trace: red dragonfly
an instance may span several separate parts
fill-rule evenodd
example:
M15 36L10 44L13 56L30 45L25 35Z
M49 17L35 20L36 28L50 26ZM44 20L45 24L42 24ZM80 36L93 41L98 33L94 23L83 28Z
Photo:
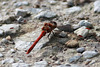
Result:
M36 40L31 46L28 50L26 54L29 54L33 48L34 48L37 43L42 37L46 35L46 33L51 33L53 29L55 29L57 27L57 23L53 21L50 21L50 23L45 23L43 27L42 26L42 31L40 35Z

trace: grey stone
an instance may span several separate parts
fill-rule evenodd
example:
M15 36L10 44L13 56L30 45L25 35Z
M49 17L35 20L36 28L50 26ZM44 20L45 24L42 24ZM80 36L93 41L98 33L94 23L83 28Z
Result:
M30 67L30 65L25 63L14 63L13 62L12 67Z
M54 5L58 2L54 0L53 0L49 0L49 3L52 5Z
M86 59L91 58L99 54L97 53L99 52L93 51L86 51L82 53L84 59L85 57Z
M78 23L79 27L85 26L89 28L93 27L92 26L92 24L86 20L82 20Z
M0 54L0 58L4 56L1 52Z
M47 19L53 18L57 16L57 14L51 11L43 11L41 12L35 16L33 17L38 19L43 18L49 18Z
M89 32L89 29L87 27L83 26L73 32L76 34L78 35L76 36L82 37L83 37L83 38L87 36Z
M75 64L71 64L71 67L84 67L81 65Z
M35 62L33 67L47 67L48 63L45 61L38 61L40 62Z
M3 23L11 23L16 20L14 15L5 15L7 16L2 16L4 17L0 18L0 22Z
M2 48L1 46L0 51L1 52L5 51L5 48Z
M33 44L33 40L34 42L39 36L41 32L41 29L36 29L35 31L28 33L27 33L24 35L15 39L14 38L15 44L15 48L19 49L20 50L25 50L29 49L29 47ZM38 50L42 48L48 41L49 43L49 38L48 40L47 36L45 36L41 39L40 40L36 45L33 50Z
M65 9L66 13L66 15L67 15L77 12L81 11L81 8L76 6L73 7Z
M82 65L74 64L68 64L66 65L60 65L55 67L84 67Z
M25 17L28 13L28 11L26 10L17 8L15 11L15 15L18 16L20 16Z
M71 64L73 62L77 62L82 56L82 55L78 56L74 56L68 59L70 60L68 60Z
M2 2L2 6L3 5L9 4L6 2Z
M15 40L15 48L17 48L19 50L28 50L29 48L33 43L33 42L24 41L19 39L20 40Z
M0 27L0 32L1 34L0 35L7 34L15 33L20 29L20 25L18 24L5 24Z
M20 15L17 19L18 22L23 22L24 18L21 16Z
M70 67L72 66L60 65L58 66L55 67Z
M26 6L30 5L29 4L29 2L25 1L21 2L18 2L14 4L15 7Z
M77 52L79 53L83 53L85 50L85 48L83 47L79 47L81 48L77 48Z
M100 13L100 1L98 0L94 2L94 12L96 13Z
M12 58L7 58L1 61L2 64L10 63L13 63L14 61L14 59Z
M10 49L8 52L9 54L17 52L13 49Z
M26 10L30 12L30 13L37 14L43 10L39 8L30 8Z
M100 26L99 25L95 25L97 26L94 26L94 31L99 38L100 36Z
M59 35L61 37L65 38L67 36L67 32L66 34L63 30Z

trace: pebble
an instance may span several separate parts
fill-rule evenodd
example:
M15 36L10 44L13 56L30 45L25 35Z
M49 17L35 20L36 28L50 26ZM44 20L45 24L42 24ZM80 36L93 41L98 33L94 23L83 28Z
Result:
M96 13L100 13L100 1L98 0L94 2L94 12Z
M4 56L1 52L0 54L0 58L2 58Z
M82 20L78 23L79 27L86 26L88 28L92 28L93 27L91 23L89 22L87 21L89 20Z
M19 50L28 50L32 44L34 42L30 42L19 40L15 40L15 48Z
M81 48L77 48L77 52L79 53L83 53L85 50L85 48L83 47L79 47Z
M81 8L77 6L76 6L69 8L65 9L66 13L66 15L73 14L73 13L81 11Z
M92 61L91 59L87 59L84 64L87 65Z
M10 63L13 63L14 61L14 59L12 58L7 58L1 61L2 64Z
M77 62L82 56L82 55L78 56L74 56L68 59L70 60L68 60L71 64L73 62Z
M43 10L39 8L30 8L26 10L33 14L37 14L41 12Z
M96 26L94 26L94 31L99 38L100 36L100 26L98 25Z
M3 5L9 4L6 2L2 2L2 6Z
M30 5L29 4L29 2L25 1L21 1L23 2L18 2L14 4L15 7L26 6Z
M19 24L5 24L0 27L0 31L1 34L0 35L7 34L15 33L19 30L20 26ZM3 32L2 34L1 32L2 30Z
M10 37L12 36L8 36L4 39L9 40L13 39Z
M67 37L67 33L63 31L58 35L63 38Z
M79 45L79 44L77 40L70 40L68 41L64 44L68 47L72 47L72 48L80 46Z
M23 23L24 22L24 18L21 16L20 15L17 19L17 20L20 24L22 22Z
M48 63L45 61L38 61L40 62L35 62L33 67L47 67Z
M12 67L30 67L30 65L25 63L14 63L13 62Z
M10 49L8 52L9 54L17 52L13 49Z
M4 17L0 18L0 22L5 24L6 23L11 23L16 20L15 16L13 15L5 15L7 16L2 16Z
M51 11L43 11L41 12L35 16L33 17L38 19L43 18L47 18L48 19L53 18L57 16L57 14Z
M26 10L17 8L16 10L15 8L15 16L20 16L25 17L28 13L28 11Z
M70 64L64 65L65 64L57 66L55 67L84 67L82 65L74 64Z
M54 0L53 0L49 0L49 3L52 5L54 5L58 2Z
M98 52L94 51L86 51L82 53L83 57L84 58L88 59L89 58L96 57L94 56L98 55Z
M1 52L5 51L5 48L1 47L0 49L0 53Z
M78 34L76 35L82 38L86 37L89 33L90 28L89 30L88 28L84 26L74 31L75 34Z

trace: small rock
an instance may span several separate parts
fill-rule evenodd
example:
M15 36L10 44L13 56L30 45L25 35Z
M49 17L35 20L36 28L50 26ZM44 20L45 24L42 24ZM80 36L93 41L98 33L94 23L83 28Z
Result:
M0 63L4 64L9 63L13 63L14 61L14 59L12 58L8 58L1 61L3 62Z
M84 37L82 38L86 37L89 32L89 28L87 28L84 26L74 31L75 34L77 34L77 36L82 37Z
M87 59L85 62L85 65L88 65L92 60L91 59Z
M43 18L47 18L48 19L53 18L57 16L57 14L51 11L43 11L41 12L35 16L33 17L38 19Z
M68 64L66 65L60 65L55 67L84 67L82 65L72 64Z
M57 2L54 0L49 0L49 2L51 5L55 5Z
M55 67L70 67L72 66L60 65L58 66Z
M100 1L98 0L94 2L94 12L96 13L100 13Z
M33 67L47 67L48 63L45 61L38 61L40 62L35 62Z
M94 26L94 30L96 31L94 31L99 38L100 36L100 26L99 25L95 25L97 26Z
M81 55L79 56L74 56L67 61L71 62L69 63L76 62L83 56Z
M7 16L3 16L1 20L0 18L0 22L3 23L11 23L16 20L15 16L13 15L5 15Z
M0 27L0 31L3 31L3 33L1 34L0 35L6 34L8 34L15 33L19 30L20 26L19 24L5 24Z
M21 16L20 15L17 19L18 22L21 23L19 22L24 22L24 18Z
M80 46L79 45L79 44L77 40L70 40L65 43L67 47L72 47L72 48Z
M5 38L3 38L0 43L0 44L7 43L8 43L8 40Z
M0 58L3 57L3 54L0 53Z
M58 35L63 38L67 37L67 33L63 31Z
M71 64L71 67L84 67L81 65L75 64Z
M69 8L64 11L66 11L66 15L73 14L73 13L81 11L81 8L76 6Z
M8 52L9 54L17 52L13 49L10 49Z
M0 48L0 52L6 51L5 50L5 48Z
M73 32L73 29L71 25L69 24L65 24L67 25L62 25L57 27L59 30L67 32Z
M57 61L58 59L59 58L55 56L54 55L53 60Z
M72 26L74 30L78 29L79 27L79 25L77 24L73 24Z
M30 5L29 4L29 2L25 1L21 2L18 2L14 4L15 7L26 6Z
M86 26L88 28L92 28L93 27L91 23L86 20L82 20L78 23L79 27Z
M30 8L26 10L33 14L37 14L41 12L43 10L39 8Z
M20 16L25 17L28 13L28 11L26 10L17 8L15 11L15 15L18 16Z
M33 43L34 42L30 42L19 40L15 40L15 48L17 48L19 50L28 50L29 48Z
M85 48L83 47L79 48L77 48L77 52L79 53L83 53L85 50Z
M6 2L2 2L2 6L3 5L9 4Z
M91 58L99 54L97 53L99 52L93 51L86 51L82 53L84 59L85 57L86 59Z
M13 62L12 67L30 67L30 65L25 63L14 63Z
M6 40L11 40L11 38L12 37L8 36L7 35Z
M91 65L97 62L97 60L93 60L88 64Z

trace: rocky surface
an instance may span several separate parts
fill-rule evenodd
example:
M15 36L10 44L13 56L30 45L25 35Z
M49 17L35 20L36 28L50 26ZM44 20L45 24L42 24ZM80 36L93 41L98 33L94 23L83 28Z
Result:
M99 67L100 65L100 15L99 17L100 11L100 1L98 0L26 0L22 1L18 0L0 0L0 67ZM56 28L51 32L50 36L48 36L49 34L48 32L36 45L32 51L28 54L26 54L26 52L33 43L39 36L41 33L41 27L42 29L44 23L47 22L47 23L51 21L55 21L57 24L57 28Z

